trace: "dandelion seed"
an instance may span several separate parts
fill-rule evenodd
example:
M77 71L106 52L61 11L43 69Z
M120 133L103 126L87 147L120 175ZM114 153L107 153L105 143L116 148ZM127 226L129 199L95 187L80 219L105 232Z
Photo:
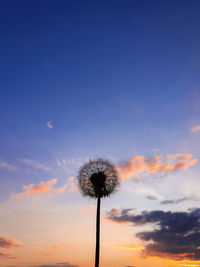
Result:
M113 165L109 161L99 158L100 159L91 160L80 168L78 176L79 186L80 191L84 196L88 196L93 198L97 198L97 205L96 228L96 248L95 263L95 267L99 267L99 255L100 245L99 247L100 241L100 202L102 197L107 197L111 195L116 190L119 185L119 179L117 171Z

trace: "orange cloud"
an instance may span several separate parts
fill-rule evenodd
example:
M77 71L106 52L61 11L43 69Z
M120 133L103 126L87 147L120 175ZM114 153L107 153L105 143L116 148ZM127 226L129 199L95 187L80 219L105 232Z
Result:
M165 156L167 157L157 155L150 158L146 158L143 156L139 156L139 155L130 159L124 163L118 166L117 169L120 175L122 180L124 179L128 179L133 176L134 176L135 179L138 179L138 174L140 173L144 176L154 173L159 172L172 172L180 169L185 170L196 163L198 159L192 159L192 155L190 154L174 154L176 155L171 155Z
M57 182L57 179L53 179L46 182L41 181L38 185L31 184L23 186L24 192L21 192L15 195L14 197L18 199L18 198L36 195L39 194L44 196L47 198L51 197L53 192L55 194L60 194L64 192L65 192L66 188L70 187L68 190L69 193L73 192L77 189L77 185L74 183L74 179L73 177L69 177L66 184L58 188L53 188L53 184L54 186Z
M50 257L54 255L53 253L49 252L45 253L42 253L42 255L44 255L48 257Z
M183 159L188 160L189 160L193 157L192 156L191 154L182 154L176 153L178 154L170 155L166 156L171 160L173 161L176 160L185 160Z
M67 182L65 185L59 188L54 189L54 193L56 194L60 194L64 192L65 192L65 191L68 186Z
M68 190L68 192L72 193L73 192L78 189L78 184L76 184L74 183L74 179L75 178L71 177L68 179L68 183L70 187Z
M196 260L191 260L193 259L189 258L195 255L195 253L177 253L171 254L173 253L156 252L156 253L149 251L144 252L143 250L143 256L146 257L159 257L164 259L168 259L168 262L179 264L177 263L200 263L200 261Z
M72 178L71 176L69 179L68 177L68 182L69 184L73 184L74 180L73 176Z
M167 262L174 264L173 263L178 265L172 265L175 266L185 266L190 267L188 266L193 267L200 266L200 261L197 261L193 260L195 261L189 260L171 260Z
M23 248L23 246L19 245L19 242L18 241L14 239L10 239L2 237L0 237L0 247L3 248L9 249L12 248Z
M23 186L23 188L25 192L22 192L15 195L15 198L19 198L28 196L29 195L41 194L46 193L45 195L46 197L50 197L49 191L53 190L52 189L52 184L53 186L56 182L57 184L57 179L53 179L46 182L46 183L42 181L43 182L40 182L38 186L31 184Z
M198 126L194 126L191 130L193 133L196 132L200 132L200 125L196 125Z
M58 246L59 245L55 245L51 247L53 250L62 250L62 247Z
M6 253L1 253L0 251L0 258L7 259L13 259L17 260L19 258Z
M59 188L54 189L54 193L59 194L63 193L64 191L65 193L66 188L69 187L70 187L68 190L68 192L72 193L73 192L77 189L77 187L74 183L74 177L69 177L66 184Z

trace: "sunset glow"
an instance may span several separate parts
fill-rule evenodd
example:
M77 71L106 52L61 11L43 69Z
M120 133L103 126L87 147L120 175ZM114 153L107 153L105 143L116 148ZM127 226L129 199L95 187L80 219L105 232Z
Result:
M100 214L100 261L99 267L200 267L200 104L200 0L126 0L89 1L59 0L0 0L0 23L1 39L0 60L0 109L1 113L0 134L0 267L93 267L95 260L96 225L96 215Z

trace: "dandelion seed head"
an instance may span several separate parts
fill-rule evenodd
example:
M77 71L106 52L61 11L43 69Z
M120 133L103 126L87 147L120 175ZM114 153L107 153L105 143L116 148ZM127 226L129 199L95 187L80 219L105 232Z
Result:
M117 171L113 165L107 160L99 158L99 159L90 160L85 164L81 167L78 174L79 188L82 194L86 196L86 195L91 197L94 198L100 197L104 197L108 196L115 191L119 185L119 180Z

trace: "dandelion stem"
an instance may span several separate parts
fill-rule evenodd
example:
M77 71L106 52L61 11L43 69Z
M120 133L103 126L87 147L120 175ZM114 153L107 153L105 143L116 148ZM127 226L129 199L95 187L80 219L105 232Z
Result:
M97 208L96 223L96 248L95 263L95 267L99 267L99 262L100 246L100 209L101 197L98 197L97 200Z

